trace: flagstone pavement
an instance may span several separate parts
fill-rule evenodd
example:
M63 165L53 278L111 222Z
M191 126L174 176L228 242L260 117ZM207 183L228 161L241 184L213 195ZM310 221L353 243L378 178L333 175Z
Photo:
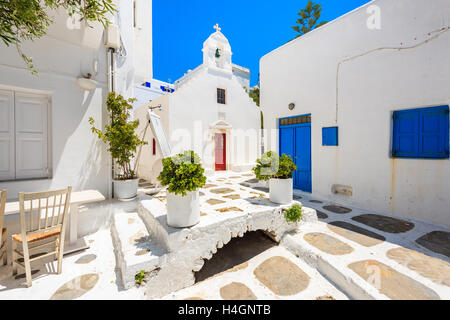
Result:
M296 199L305 206L317 210L318 221L301 224L297 231L286 236L278 246L261 233L249 233L243 238L234 239L217 253L196 275L197 283L190 287L168 295L163 299L245 299L293 299L334 300L358 298L347 293L352 291L340 286L317 270L317 264L311 257L318 257L352 281L367 289L369 296L384 299L450 299L450 230L445 227L372 212L348 206L344 206L322 199L311 198L310 194L296 193ZM85 251L65 256L62 275L55 274L56 263L49 261L33 265L33 287L26 288L23 273L13 278L10 266L0 266L0 299L146 299L145 289L137 286L125 291L117 275L113 247L109 229L105 229L87 237L91 247ZM211 214L227 214L234 211L245 210L245 203L252 202L256 205L272 205L268 199L268 190L266 185L257 181L251 173L225 173L208 178L208 183L201 191L201 217ZM165 196L163 192L154 196L165 203Z

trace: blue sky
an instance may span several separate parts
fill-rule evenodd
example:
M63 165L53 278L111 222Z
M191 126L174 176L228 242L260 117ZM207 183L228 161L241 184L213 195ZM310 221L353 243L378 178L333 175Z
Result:
M233 63L249 68L251 72L251 86L256 85L259 71L259 61L261 57L295 37L296 33L290 27L295 25L297 14L306 4L309 0L280 0L276 1L260 0L177 0L169 2L161 0L153 0L153 64L154 78L164 81L174 81L181 77L189 69L193 69L202 63L202 44L214 31L213 26L218 22L225 36L229 39L233 54ZM322 20L330 21L370 1L368 0L317 0L322 6Z

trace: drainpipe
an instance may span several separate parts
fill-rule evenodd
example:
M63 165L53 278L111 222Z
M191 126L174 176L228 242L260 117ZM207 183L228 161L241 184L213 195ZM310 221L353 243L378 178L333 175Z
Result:
M107 77L108 89L108 93L116 91L115 90L115 49L113 48L108 48L107 55ZM110 191L109 193L111 200L114 196L114 185L112 180L113 180L115 175L114 166L114 160L111 156L111 174L109 184Z

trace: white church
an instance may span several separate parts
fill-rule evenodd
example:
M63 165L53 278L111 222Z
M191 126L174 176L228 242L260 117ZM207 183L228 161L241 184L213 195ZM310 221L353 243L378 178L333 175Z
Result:
M148 145L144 146L137 157L138 165L137 173L139 177L150 181L154 183L162 168L161 159L170 154L175 154L192 149L202 158L202 162L207 174L229 170L241 172L251 170L259 154L261 119L260 109L252 100L246 91L249 86L249 70L245 68L232 64L232 52L228 39L220 32L221 28L216 24L216 31L203 43L203 63L192 71L188 71L184 76L175 82L175 91L157 99L139 108L135 113L135 117L141 121L137 133L147 141ZM149 109L160 118L161 130L155 133L154 125L149 125ZM168 142L164 148L164 139ZM170 149L164 153L164 149Z

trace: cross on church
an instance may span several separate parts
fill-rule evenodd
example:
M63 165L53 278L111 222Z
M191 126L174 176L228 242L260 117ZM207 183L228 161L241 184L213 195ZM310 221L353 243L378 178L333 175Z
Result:
M217 31L215 32L221 31L221 27L220 29L219 24L216 24L214 27L214 29Z

